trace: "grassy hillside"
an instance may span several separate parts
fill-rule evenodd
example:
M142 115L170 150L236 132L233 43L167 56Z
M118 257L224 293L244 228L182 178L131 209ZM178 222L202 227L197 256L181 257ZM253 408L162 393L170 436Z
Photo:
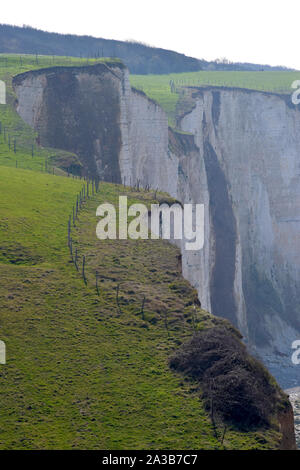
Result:
M193 393L189 384L168 368L168 357L193 331L222 323L198 307L194 310L193 304L195 292L181 276L177 261L178 250L164 241L99 241L95 235L96 219L95 210L100 202L116 202L119 194L127 193L131 202L143 199L147 204L153 199L153 193L134 193L116 185L102 184L99 193L86 202L72 231L72 237L79 254L78 264L81 268L82 256L86 256L87 286L82 280L80 270L76 271L67 248L67 220L76 196L83 186L80 180L0 166L0 305L0 339L5 341L7 348L7 364L0 367L0 449L84 448L95 449L218 449L223 447L214 434L210 420L197 393ZM224 439L225 448L272 448L278 446L279 434L275 429L263 429L250 432L242 432L229 428ZM95 269L101 275L98 295L95 286ZM144 295L146 299L144 314L140 313ZM117 284L120 290L118 304L116 293Z
M209 65L206 61L193 58L177 52L159 48L152 47L145 44L133 41L119 41L93 37L89 36L67 35L42 31L28 27L20 27L0 24L0 48L1 52L10 53L44 54L62 56L105 57L120 57L124 62L132 73L165 73L198 70L205 65Z
M234 87L288 94L292 92L291 84L296 80L300 80L300 72L260 71L262 72L234 71L198 71L200 72L183 73L164 75L131 75L130 79L131 85L145 92L151 98L158 102L168 114L172 125L175 121L176 107L179 97L179 93L171 91L170 81L173 81L175 88L179 92L181 87L186 86L223 86Z
M45 54L63 56L98 57L120 57L132 73L139 73L143 74L152 73L166 73L205 70L261 70L262 66L258 64L244 63L230 63L218 60L209 62L203 59L196 59L177 52L155 47L136 41L121 41L77 35L53 33L35 29L28 26L21 27L4 24L0 24L0 51L7 53ZM264 69L282 70L286 67L272 67L264 64Z
M177 249L164 241L98 241L95 235L97 219L95 215L96 207L102 202L116 203L120 194L127 194L130 202L153 202L154 192L134 192L120 186L104 183L100 187L100 191L86 202L72 231L73 249L78 251L78 272L71 258L67 245L67 221L84 181L66 177L67 167L78 163L76 156L60 150L43 148L38 145L36 133L20 119L14 108L15 96L11 87L11 77L27 70L58 65L86 65L87 60L34 56L0 55L0 79L7 83L7 105L0 105L0 339L6 342L8 363L0 368L0 449L7 449L173 449L231 449L276 448L280 438L276 426L244 432L230 426L221 445L223 426L220 422L216 434L198 390L180 375L171 371L168 365L169 356L197 330L227 324L194 305L196 293L181 276ZM160 99L166 98L164 106L179 95L167 92L166 79L162 78L163 86ZM87 285L83 282L81 274L83 256L85 256ZM95 284L96 270L99 275L98 293ZM115 59L104 59L108 63L115 63Z

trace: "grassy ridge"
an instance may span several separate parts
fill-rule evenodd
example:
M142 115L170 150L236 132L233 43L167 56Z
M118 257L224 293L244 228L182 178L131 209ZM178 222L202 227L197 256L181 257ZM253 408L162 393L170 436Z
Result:
M223 447L214 436L210 420L199 398L181 378L170 371L167 362L170 352L193 332L192 305L194 291L178 272L177 249L163 241L100 241L95 238L95 209L100 202L116 202L119 194L127 193L131 203L142 199L149 204L152 196L148 193L133 193L115 185L102 184L100 192L85 204L72 235L79 252L79 265L85 253L87 260L87 287L70 259L67 247L67 218L82 183L76 180L1 166L0 171L0 207L1 219L0 242L0 339L7 343L7 365L0 367L0 449L72 449L140 449L217 449ZM273 429L241 433L229 428L224 441L225 448L274 448L280 436ZM220 321L197 307L196 328L204 328ZM95 289L95 268L103 275L98 296ZM119 310L116 301L116 286L120 282ZM146 295L144 318L141 314L141 299Z
M292 92L291 84L296 80L300 80L300 72L246 72L232 71L228 72L218 71L202 71L196 72L164 75L131 75L130 80L132 86L145 92L151 98L158 102L168 114L171 124L174 124L175 120L176 106L180 95L171 91L170 83L171 79L177 89L183 86L223 86L234 87L288 94Z

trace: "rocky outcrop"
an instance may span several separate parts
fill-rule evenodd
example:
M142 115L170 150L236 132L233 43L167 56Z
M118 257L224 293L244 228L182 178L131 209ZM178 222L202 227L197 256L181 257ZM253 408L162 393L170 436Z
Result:
M291 363L291 343L300 337L300 319L298 309L300 293L300 253L298 249L300 228L300 111L283 97L275 94L238 89L218 88L195 89L190 93L195 105L180 120L181 131L169 130L167 117L163 110L141 92L131 89L127 70L120 66L110 67L102 65L79 68L73 67L55 68L25 73L15 78L14 86L18 99L18 111L25 121L38 130L42 144L75 152L90 173L97 172L103 179L134 184L138 178L142 184L163 190L183 202L203 203L205 207L205 243L202 251L186 251L182 244L182 273L197 289L202 306L216 315L227 318L240 329L252 351L261 356L268 367L282 384L291 387L299 384L299 368Z
M120 117L119 101L120 97L120 85L123 75L123 68L120 64L108 67L105 63L92 67L58 67L25 73L16 77L13 82L18 98L17 110L22 118L39 133L39 139L42 145L67 150L75 153L79 156L85 167L92 174L97 173L104 179L120 182L120 174L118 161L120 150L122 145L119 121Z
M290 389L284 391L289 395L289 399L293 407L294 415L296 442L299 449L300 449L300 387Z
M280 450L297 450L297 447L295 437L294 415L292 406L290 403L286 408L286 409L278 414L278 418L279 426L282 437L280 444Z

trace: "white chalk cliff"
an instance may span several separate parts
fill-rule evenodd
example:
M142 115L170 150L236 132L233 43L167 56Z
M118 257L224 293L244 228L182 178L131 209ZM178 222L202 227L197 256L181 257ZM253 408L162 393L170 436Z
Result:
M18 100L17 110L23 119L39 131L42 144L65 149L77 153L90 172L97 171L104 179L135 183L137 178L144 184L167 192L182 202L204 203L205 207L205 241L203 250L193 252L181 247L183 275L197 288L202 307L217 315L226 317L239 327L251 349L257 352L280 382L287 387L300 385L300 368L291 363L291 343L300 336L300 110L285 97L270 93L224 88L205 88L191 90L194 108L181 118L179 123L182 133L169 129L167 116L161 108L142 93L131 89L127 70L122 67L101 66L81 68L56 68L25 73L15 78L14 85ZM59 138L54 122L61 127Z

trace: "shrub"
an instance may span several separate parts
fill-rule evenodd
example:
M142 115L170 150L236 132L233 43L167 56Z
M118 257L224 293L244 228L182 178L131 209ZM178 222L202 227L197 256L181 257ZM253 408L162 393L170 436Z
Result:
M225 421L230 422L240 428L258 427L268 425L278 403L279 394L282 393L276 383L261 363L249 355L244 344L235 333L222 326L218 326L200 332L176 351L170 359L170 367L181 372L197 381L202 392L207 408Z

